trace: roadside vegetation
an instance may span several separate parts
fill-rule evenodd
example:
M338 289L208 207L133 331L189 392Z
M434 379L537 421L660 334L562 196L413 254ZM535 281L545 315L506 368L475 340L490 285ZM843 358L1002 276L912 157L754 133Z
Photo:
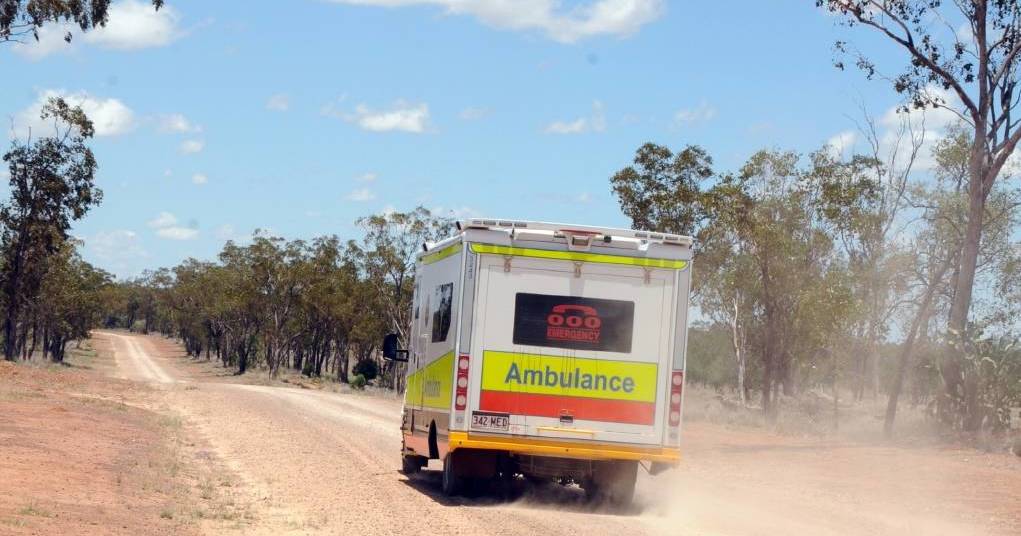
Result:
M403 369L379 356L380 345L385 334L393 331L405 338L414 284L414 256L425 242L437 240L451 232L452 224L421 207L406 213L390 213L359 219L358 224L365 232L363 240L342 242L336 235L290 241L256 232L249 244L226 243L216 263L189 259L174 268L156 270L117 285L104 325L147 333L156 332L181 339L189 355L217 360L240 375L254 369L263 369L273 378L286 368L313 377L331 376L342 382L354 381L356 388L371 380L390 388L403 390Z
M28 139L15 139L2 159L8 170L10 196L0 207L0 299L3 313L3 353L6 360L28 359L37 352L56 362L63 361L68 342L85 340L93 327L97 326L107 308L104 304L112 282L111 275L80 259L77 241L69 234L72 223L82 218L102 200L102 193L94 184L97 162L88 144L94 133L93 124L79 107L72 107L61 98L53 98L42 108L41 119L52 126L48 132L29 134Z

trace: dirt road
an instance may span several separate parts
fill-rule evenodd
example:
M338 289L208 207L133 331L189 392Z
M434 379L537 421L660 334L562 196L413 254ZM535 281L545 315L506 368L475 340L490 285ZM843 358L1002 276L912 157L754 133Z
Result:
M183 419L239 477L251 502L252 519L237 529L244 533L403 534L609 534L946 534L950 535L1017 534L1021 523L1021 462L1006 455L957 450L830 443L818 440L784 438L758 431L737 431L704 424L689 425L685 431L685 461L679 470L657 477L640 476L635 510L616 514L589 509L577 488L524 487L510 499L491 494L467 499L448 499L439 492L439 471L429 471L410 479L398 472L400 401L371 396L235 383L236 379L215 375L181 355L180 351L164 339L102 332L96 336L112 339L122 376L156 384Z

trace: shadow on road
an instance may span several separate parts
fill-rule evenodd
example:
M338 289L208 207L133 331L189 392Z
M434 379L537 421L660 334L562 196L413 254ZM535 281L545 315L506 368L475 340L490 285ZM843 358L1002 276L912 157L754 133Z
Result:
M446 506L457 506L480 507L503 505L509 505L539 510L552 510L582 513L593 513L620 516L633 516L641 514L641 508L635 505L623 508L589 502L583 490L575 485L564 486L554 483L532 483L522 478L518 477L508 482L501 479L495 479L477 483L466 491L462 497L448 497L441 491L442 471L424 470L419 473L407 476L402 483L433 499L436 503Z

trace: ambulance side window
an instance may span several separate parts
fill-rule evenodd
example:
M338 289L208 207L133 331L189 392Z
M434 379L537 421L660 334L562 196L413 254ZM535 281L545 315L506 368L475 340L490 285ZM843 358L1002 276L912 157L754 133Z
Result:
M432 331L431 342L436 343L446 341L450 330L453 299L453 282L439 285L435 288L433 303L435 308L432 313Z

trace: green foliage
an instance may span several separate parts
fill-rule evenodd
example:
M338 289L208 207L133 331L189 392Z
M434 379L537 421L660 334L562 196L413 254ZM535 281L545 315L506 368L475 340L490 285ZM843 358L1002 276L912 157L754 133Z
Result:
M350 384L352 388L357 389L355 390L360 390L364 389L367 383L366 377L360 374L356 374L352 379Z
M623 213L630 218L634 228L690 235L697 235L706 218L702 187L704 182L713 177L712 159L702 147L690 145L675 154L667 148L649 142L637 149L633 164L614 174L610 181L613 191L617 196Z
M676 156L664 148L648 144L638 149L634 166L623 169L610 179L624 212L631 217L634 227L695 234L698 242L695 292L701 311L715 321L720 342L720 326L728 326L743 356L752 350L761 362L763 406L769 411L773 387L780 384L790 393L799 368L828 346L853 313L855 306L845 265L835 254L832 220L849 221L872 186L862 170L867 166L862 162L840 163L817 152L806 166L795 152L762 151L752 156L737 174L715 176L710 168L711 158L700 147L687 147ZM710 369L697 373L708 383L722 384ZM738 383L743 385L743 374L738 374Z
M390 363L382 364L379 348L385 333L398 330L407 319L414 282L414 258L424 240L434 240L451 228L446 220L433 218L427 210L420 208L408 213L391 213L359 219L367 234L363 242L343 242L335 236L289 241L257 232L246 246L229 241L220 253L218 263L188 259L172 269L160 269L119 285L110 302L115 307L104 316L113 325L138 326L143 332L156 331L181 338L190 355L215 357L241 374L254 367L264 368L273 376L284 366L315 378L331 371L341 381L348 381L348 361L355 361L358 373L368 380L382 376L390 387L399 388L404 372Z
M968 130L955 125L932 148L935 165L928 177L908 182L921 141L912 137L908 161L882 163L876 156L852 156L844 161L825 148L804 158L794 152L758 151L734 174L711 173L709 157L701 149L687 147L681 160L662 147L647 144L639 149L634 164L610 179L623 209L637 227L687 232L697 236L694 296L702 322L689 330L687 371L689 380L725 391L758 392L768 413L780 391L790 396L800 389L824 388L829 393L846 386L860 401L868 386L889 394L886 430L890 432L901 390L913 404L930 404L943 422L956 429L1003 431L1006 406L1016 404L1021 378L1015 346L1021 299L1021 250L1016 237L1021 191L996 185L986 195L983 241L978 253L976 321L955 350L940 342L950 330L949 315L954 299L954 271L965 243L969 209L971 138ZM978 325L997 335L980 337Z
M728 327L721 325L697 325L690 328L688 334L686 368L688 381L712 387L718 390L723 389L737 389L737 383L734 352Z
M1017 338L1002 336L985 336L979 333L956 337L951 336L951 346L963 356L963 376L965 380L963 388L947 401L957 411L943 411L941 417L945 419L949 415L953 420L949 424L960 430L990 430L996 432L1003 432L1010 427L1010 407L1021 407L1021 347ZM974 418L978 422L968 422Z
M365 380L371 381L379 376L379 365L375 360L365 359L357 362L351 371L357 376L361 376Z

